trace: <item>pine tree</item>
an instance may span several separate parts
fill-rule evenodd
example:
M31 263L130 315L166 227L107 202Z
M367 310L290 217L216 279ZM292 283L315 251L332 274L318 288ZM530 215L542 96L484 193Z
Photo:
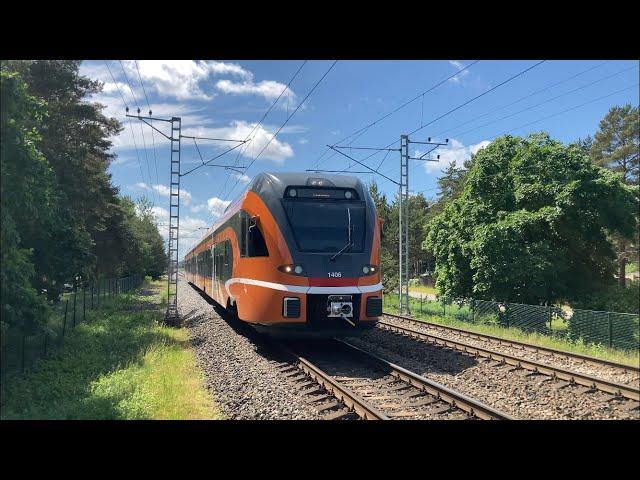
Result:
M590 156L595 163L620 173L623 183L630 185L637 185L640 178L640 123L639 108L628 105L613 107L601 121L590 151ZM614 239L617 248L618 275L620 286L626 286L626 264L630 258L638 258L638 237L636 232L636 238L631 241L616 235ZM635 216L638 220L638 211Z

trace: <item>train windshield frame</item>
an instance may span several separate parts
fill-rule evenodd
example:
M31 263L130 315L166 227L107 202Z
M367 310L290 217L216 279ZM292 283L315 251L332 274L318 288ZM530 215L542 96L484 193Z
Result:
M282 204L299 251L309 253L315 253L334 254L344 248L348 242L349 236L348 227L350 214L351 220L353 245L344 253L362 253L365 247L366 219L366 202L358 200L325 200L298 198L296 199L283 199Z

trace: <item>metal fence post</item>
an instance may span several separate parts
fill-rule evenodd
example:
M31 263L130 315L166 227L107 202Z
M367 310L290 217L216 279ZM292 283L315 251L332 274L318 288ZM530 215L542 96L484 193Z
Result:
M475 323L475 299L472 298L471 301L471 309L472 319L472 323Z
M509 311L509 307L507 303L505 303L506 315L506 323L508 329L510 325Z
M609 337L609 347L612 348L612 325L612 321L610 312L607 312L608 325Z
M84 286L83 291L83 322L86 322L86 286Z
M94 281L92 281L91 288L91 309L94 309Z
M423 311L423 294L421 294L420 299L420 312L422 315Z
M63 326L62 335L62 339L64 338L66 327L67 320L67 316L69 300L68 297L65 304L65 309Z
M76 314L77 294L77 281L75 281L74 284L74 293L73 312L73 327L71 328L75 328L76 324Z
M26 336L24 332L23 331L22 338L22 343L21 362L21 373L24 373L25 369L25 340Z

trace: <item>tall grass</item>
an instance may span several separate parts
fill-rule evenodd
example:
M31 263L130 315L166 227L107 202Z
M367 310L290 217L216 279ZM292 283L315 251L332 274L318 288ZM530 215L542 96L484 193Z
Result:
M161 325L163 310L160 305L159 282L147 282L142 288L154 290L154 296L125 295L102 302L99 309L87 313L87 322L79 325L70 333L64 344L45 358L38 360L27 374L13 376L2 382L2 419L213 419L222 417L204 386L203 376L196 363L195 356L189 345L186 329L174 329Z

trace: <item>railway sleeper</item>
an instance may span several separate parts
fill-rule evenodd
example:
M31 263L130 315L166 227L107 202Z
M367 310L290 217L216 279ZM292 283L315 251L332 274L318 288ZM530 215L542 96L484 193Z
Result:
M330 398L336 398L332 396L334 395L325 394L322 394L322 395L315 397L312 398L307 401L307 403L312 404L317 402L326 400Z
M346 408L344 408L327 414L322 417L323 420L336 420L349 416L353 415L353 412Z
M335 400L333 400L314 407L321 413L324 411L341 406L341 403L340 403Z

